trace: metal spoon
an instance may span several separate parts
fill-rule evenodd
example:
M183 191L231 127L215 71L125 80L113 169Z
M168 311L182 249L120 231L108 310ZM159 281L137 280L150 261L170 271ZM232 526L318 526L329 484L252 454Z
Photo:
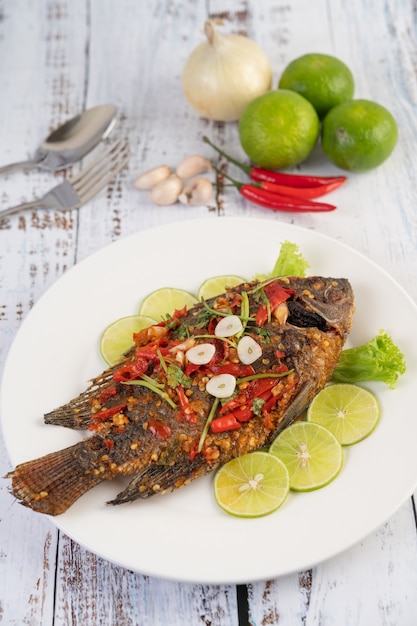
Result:
M50 135L40 146L31 160L23 161L0 167L0 174L22 169L39 168L53 172L62 169L79 160L92 150L100 141L109 135L116 121L117 108L112 105L99 105L83 112L68 121L54 131Z

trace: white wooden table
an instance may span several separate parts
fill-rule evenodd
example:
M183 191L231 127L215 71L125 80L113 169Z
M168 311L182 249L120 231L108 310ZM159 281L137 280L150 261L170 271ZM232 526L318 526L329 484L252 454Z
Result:
M63 213L51 210L30 211L0 220L0 373L16 331L36 301L67 269L102 247L129 234L158 225L192 217L248 216L297 224L340 240L365 254L384 268L417 300L417 189L414 160L417 135L416 10L408 0L255 0L159 0L155 3L133 0L0 0L0 165L30 157L48 132L82 109L106 102L117 105L121 117L113 135L129 141L131 156L129 166L105 192L78 211ZM393 156L378 169L366 174L349 176L348 184L333 195L338 205L337 212L318 215L275 214L244 201L228 187L213 207L156 207L132 187L136 174L163 161L175 165L183 156L196 152L212 155L200 141L204 132L236 154L240 153L236 124L216 124L200 119L183 99L179 78L186 56L202 39L203 22L209 17L223 17L226 31L246 33L260 43L273 63L275 84L286 63L305 52L318 51L336 55L350 65L356 80L356 96L375 100L390 109L399 123L400 139ZM212 586L183 584L151 578L116 566L83 549L43 517L21 507L8 494L6 481L0 481L0 622L6 625L184 625L266 625L411 626L417 624L417 569L416 516L413 498L409 500L380 528L354 548L311 569L274 580L243 585ZM0 205L1 209L45 192L64 177L33 170L1 177ZM300 171L329 174L337 171L317 153ZM11 466L0 438L0 473L3 477Z

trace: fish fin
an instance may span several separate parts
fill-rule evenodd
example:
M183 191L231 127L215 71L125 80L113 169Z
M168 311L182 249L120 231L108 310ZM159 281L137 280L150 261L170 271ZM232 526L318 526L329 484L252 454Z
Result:
M277 428L270 437L270 442L283 430L289 426L293 421L299 417L308 406L316 392L314 381L306 381L301 387L299 392L282 416Z
M133 501L137 499L145 499L158 493L163 495L188 484L195 479L210 471L204 461L195 459L194 462L184 461L173 466L153 465L140 474L134 477L125 490L119 493L114 500L108 502L107 504L116 505Z
M91 412L92 400L95 399L100 391L114 384L113 373L117 368L116 366L105 371L99 376L93 379L88 389L69 402L44 415L44 422L47 424L53 424L77 430L83 430L87 429L91 421L92 414Z
M51 515L57 515L66 511L80 496L103 480L101 475L97 476L92 473L87 473L80 462L80 457L83 453L85 448L85 441L81 442L62 450L44 456L38 459L22 463L4 477L12 479L11 492L21 504L39 512Z

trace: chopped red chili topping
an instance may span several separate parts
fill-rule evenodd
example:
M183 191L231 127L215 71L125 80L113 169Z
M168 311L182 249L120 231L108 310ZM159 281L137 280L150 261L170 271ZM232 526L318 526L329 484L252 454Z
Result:
M170 426L159 420L149 419L148 424L148 428L151 433L159 438L164 440L168 438L172 432Z
M116 371L113 375L114 380L117 382L125 382L136 379L147 371L148 367L148 361L142 358L139 358L131 363L123 366Z

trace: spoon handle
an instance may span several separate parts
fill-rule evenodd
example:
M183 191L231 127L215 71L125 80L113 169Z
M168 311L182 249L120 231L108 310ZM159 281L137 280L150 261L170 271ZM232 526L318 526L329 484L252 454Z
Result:
M0 167L0 174L4 174L15 171L30 169L35 167L39 167L39 163L35 161L29 160L27 161L23 161L14 163L4 166Z

